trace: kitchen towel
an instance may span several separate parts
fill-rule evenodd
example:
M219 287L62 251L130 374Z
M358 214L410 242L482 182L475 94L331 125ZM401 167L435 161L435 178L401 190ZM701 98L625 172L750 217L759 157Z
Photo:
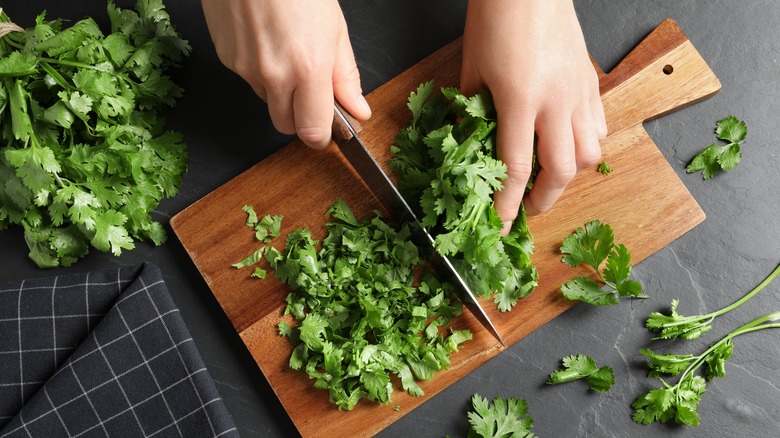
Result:
M145 264L113 270L0 284L0 437L203 437L238 436L236 428L168 291L159 268L152 264Z

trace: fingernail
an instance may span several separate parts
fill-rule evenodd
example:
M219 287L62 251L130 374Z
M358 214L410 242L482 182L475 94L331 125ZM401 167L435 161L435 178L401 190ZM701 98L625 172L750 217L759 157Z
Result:
M370 118L371 114L372 116L372 111L367 101L363 95L361 94L358 99L358 104L362 110L366 112Z

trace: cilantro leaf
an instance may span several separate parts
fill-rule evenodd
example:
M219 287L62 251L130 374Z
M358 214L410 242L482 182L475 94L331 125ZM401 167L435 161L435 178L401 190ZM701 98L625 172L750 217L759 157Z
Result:
M546 383L551 385L569 382L580 379L586 379L591 389L600 392L608 391L614 383L614 372L609 366L597 367L595 360L587 355L580 354L578 355L567 356L562 359L564 369L556 371L550 374Z
M727 143L726 145L720 146L716 144L712 144L698 153L687 167L687 173L693 173L702 170L702 176L704 180L708 180L721 171L725 171L733 169L740 163L742 156L741 146L747 135L747 127L744 121L741 121L733 116L729 116L717 122L715 132L718 139Z
M472 398L472 405L474 410L467 413L470 425L468 437L497 438L505 437L530 438L535 436L530 430L533 426L533 420L528 415L528 407L525 400L512 397L505 400L501 397L495 398L491 403L485 398L476 393Z
M585 264L597 271L602 263L612 251L614 244L614 235L612 229L609 225L600 223L597 219L586 223L584 227L577 228L573 235L567 237L563 240L563 244L560 249L561 253L565 254L562 261L570 266L575 267L581 264Z
M595 305L604 305L619 304L619 296L631 296L637 298L648 298L642 294L643 288L639 282L628 278L631 271L631 256L624 244L615 244L612 227L597 220L593 220L580 227L571 235L564 239L560 250L563 255L562 262L574 267L584 264L594 269L600 279L608 289L604 290L600 284L594 280L583 276L578 276L561 286L561 291L568 299L581 301ZM603 269L601 267L606 260Z

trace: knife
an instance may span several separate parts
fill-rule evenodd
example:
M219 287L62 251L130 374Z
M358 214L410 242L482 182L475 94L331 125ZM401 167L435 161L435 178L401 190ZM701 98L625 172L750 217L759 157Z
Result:
M332 129L332 136L342 153L369 188L388 211L399 212L407 217L416 244L432 250L432 255L429 260L437 273L454 285L456 293L463 303L486 329L506 348L506 345L492 322L477 300L475 295L457 271L449 258L438 253L434 247L434 238L421 224L413 210L360 139L358 134L363 130L360 124L336 101L334 108L334 117Z

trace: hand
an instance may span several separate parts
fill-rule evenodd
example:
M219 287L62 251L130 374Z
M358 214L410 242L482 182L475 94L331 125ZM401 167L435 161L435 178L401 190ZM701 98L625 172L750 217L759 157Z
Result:
M283 134L297 134L302 141L313 148L323 148L331 144L331 129L334 113L334 96L356 119L364 121L370 117L371 111L362 94L359 75L342 12L336 0L201 0L210 33L220 60L250 84L257 95L267 102L270 116L276 129Z
M599 90L598 78L589 57L579 23L571 0L469 0L464 34L461 88L464 94L471 95L486 87L492 93L498 117L497 156L507 165L508 175L502 190L494 195L495 207L504 222L503 234L508 233L518 213L532 168L532 156L534 152L534 132L538 138L536 154L541 168L535 180L533 188L525 198L524 204L528 214L537 214L549 210L577 172L598 162L601 154L599 140L606 138L607 128Z

